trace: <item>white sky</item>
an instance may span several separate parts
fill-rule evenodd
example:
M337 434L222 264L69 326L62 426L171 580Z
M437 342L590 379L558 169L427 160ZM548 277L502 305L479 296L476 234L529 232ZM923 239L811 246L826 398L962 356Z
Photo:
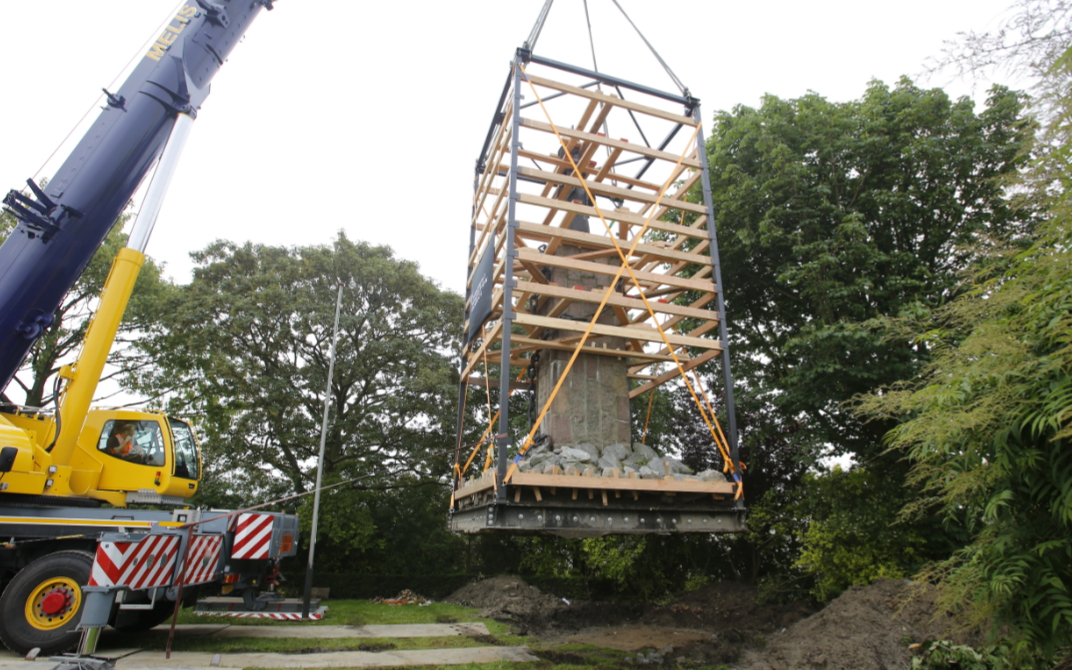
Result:
M261 15L218 76L199 117L148 250L177 282L189 281L192 264L187 255L218 238L282 245L325 244L342 228L353 239L391 245L399 256L418 262L423 273L455 291L463 286L473 168L515 49L527 36L544 0L492 0L388 2L277 0L275 11ZM871 77L893 83L902 74L914 74L959 31L992 29L1010 0L903 0L897 3L838 0L735 2L716 0L618 0L678 76L702 102L706 132L714 112L741 104L757 106L763 93L796 98L811 89L835 101L860 97ZM20 187L46 159L97 98L177 8L177 0L33 0L0 0L5 31L0 44L0 81L5 82L0 109L0 190ZM669 91L673 85L609 0L589 0L600 70ZM591 68L581 0L558 0L535 50L541 55ZM970 83L932 80L957 95L973 92ZM56 159L41 174L48 177L62 160Z

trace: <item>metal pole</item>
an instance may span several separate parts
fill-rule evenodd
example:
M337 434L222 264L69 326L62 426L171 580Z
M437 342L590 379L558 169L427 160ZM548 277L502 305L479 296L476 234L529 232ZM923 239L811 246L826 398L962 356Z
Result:
M502 339L500 373L499 417L499 433L496 437L497 477L498 482L497 501L501 503L506 502L505 476L507 472L508 459L507 450L511 443L509 431L510 363L511 331L514 314L512 307L512 291L515 286L513 275L513 264L518 252L514 249L517 225L516 206L519 196L517 189L518 160L521 143L518 136L520 128L521 81L521 58L515 55L513 78L513 98L511 128L511 164L510 168L507 235L504 245L504 271L502 319Z
M735 472L739 466L739 444L735 412L734 385L730 362L730 350L724 299L724 286L722 278L710 180L706 151L706 144L702 129L702 118L698 103L693 112L693 117L701 127L697 134L697 150L702 172L701 187L707 219L707 226L711 244L710 249L716 293L716 300L722 349L721 355L725 390L725 399L728 423L728 437Z
M462 334L464 344L459 356L459 384L458 407L456 430L456 441L455 466L460 466L461 449L463 441L464 418L465 404L468 380L460 376L467 364L466 353L471 343L468 337L468 331ZM483 171L480 166L484 163L483 156L478 160L473 183L474 201L471 211L471 221L468 259L472 256L475 249L476 237L476 197L479 187L480 177ZM471 281L475 267L467 269L467 280L464 300L468 303L472 293ZM459 469L452 470L452 493L458 488L460 478L458 474ZM493 234L489 240L489 244L495 243ZM450 510L453 511L454 501L452 496Z
M323 417L318 460L317 475L314 496L314 505L306 576L303 599L302 620L309 617L315 546L317 532L322 480L322 473L328 423L334 365L343 290L343 284L339 283L332 341L330 352L330 360L326 386Z

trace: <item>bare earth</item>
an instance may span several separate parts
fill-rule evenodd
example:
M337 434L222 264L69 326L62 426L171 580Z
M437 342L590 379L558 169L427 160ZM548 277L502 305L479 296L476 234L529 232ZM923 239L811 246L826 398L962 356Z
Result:
M451 595L447 601L482 608L481 615L509 622L519 634L532 634L547 642L581 642L628 652L659 649L662 662L677 663L731 664L741 670L891 670L909 667L911 656L909 645L948 635L953 620L946 616L935 616L932 596L909 600L906 581L882 579L867 587L853 587L817 613L804 603L784 605L756 605L754 588L734 583L713 584L682 595L666 605L640 608L621 604L570 602L543 593L517 577L497 577L468 585ZM958 636L958 641L978 642Z

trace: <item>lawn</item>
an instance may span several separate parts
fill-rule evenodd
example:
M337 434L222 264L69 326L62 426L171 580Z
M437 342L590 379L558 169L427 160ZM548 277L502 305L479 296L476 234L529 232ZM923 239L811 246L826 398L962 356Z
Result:
M421 624L438 623L484 623L490 635L405 638L342 638L184 637L175 640L173 650L180 651L223 653L271 653L300 654L336 651L373 651L428 649L448 649L491 646L526 646L542 660L523 663L500 662L443 666L420 666L422 670L590 670L628 667L623 652L584 644L544 644L534 637L512 635L508 625L491 619L477 617L478 610L444 603L433 603L427 606L411 605L394 606L363 600L334 600L324 602L329 608L323 621L308 623L196 615L189 609L181 611L179 621L183 624L216 624L238 626L258 625L278 627L320 625L340 626L345 625ZM148 650L163 650L168 633L159 629L139 636L138 646Z
M325 618L315 622L286 622L264 619L198 615L191 609L183 609L180 613L179 624L228 624L237 626L248 625L355 625L449 623L483 621L494 635L493 624L498 627L498 631L507 632L507 627L490 619L473 619L478 610L450 604L436 602L426 606L414 605L400 605L396 606L374 603L369 600L332 600L323 602L328 608Z

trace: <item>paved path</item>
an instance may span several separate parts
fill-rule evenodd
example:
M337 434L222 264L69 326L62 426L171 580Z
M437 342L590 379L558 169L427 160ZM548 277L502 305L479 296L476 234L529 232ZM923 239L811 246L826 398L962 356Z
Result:
M348 651L300 654L262 653L221 653L220 668L316 668L451 665L474 663L538 661L527 647L479 647L474 648L391 651L374 652ZM176 638L231 638L246 637L319 639L336 638L399 638L489 635L489 631L482 622L450 624L416 624L347 626L293 625L258 626L207 625L201 624L179 625L176 629ZM210 667L214 653L173 651L171 660L165 659L163 652L153 652L132 648L111 647L109 643L129 642L131 636L106 630L97 656L116 659L116 670L154 670ZM0 670L40 670L53 667L56 663L43 657L34 662L25 661L17 655L3 649L0 653ZM167 632L168 626L153 628L154 633Z
M250 653L221 654L220 669L256 668L320 668L449 665L475 663L539 661L527 647L479 647L474 648L369 652L353 651L304 654ZM210 667L214 654L207 652L173 652L171 660L165 660L163 652L139 652L116 660L116 670L149 670L197 668ZM31 662L10 659L11 655L0 658L0 670L39 670L56 664L46 659Z

